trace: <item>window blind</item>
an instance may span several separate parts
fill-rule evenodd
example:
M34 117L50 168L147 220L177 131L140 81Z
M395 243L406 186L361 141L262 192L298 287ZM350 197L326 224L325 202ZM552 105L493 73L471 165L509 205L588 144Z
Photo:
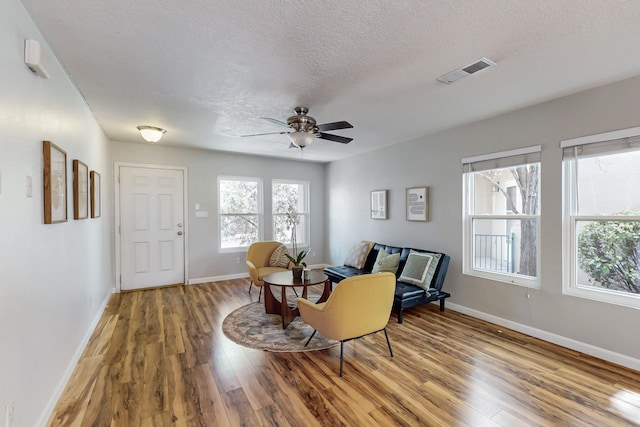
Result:
M541 146L534 146L525 148L501 152L480 156L462 159L463 169L464 173L504 168L517 166L540 162L541 156Z

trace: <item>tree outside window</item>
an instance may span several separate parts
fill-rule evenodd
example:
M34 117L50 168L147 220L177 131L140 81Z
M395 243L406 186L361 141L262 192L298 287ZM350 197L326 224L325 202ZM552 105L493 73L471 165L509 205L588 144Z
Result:
M289 207L292 206L299 216L300 222L296 228L296 241L299 246L304 247L309 245L309 214L308 187L309 185L307 181L273 180L272 185L272 200L273 232L274 240L287 244L291 244L291 231L288 227L286 221L286 217Z
M261 232L260 227L262 214L261 203L262 198L261 191L261 181L257 178L231 177L219 177L218 181L219 195L220 249L245 248L260 239Z
M540 156L539 147L532 147L520 150L515 150L464 160L465 170L465 218L465 237L463 271L467 274L528 286L538 286L538 265L540 197Z
M565 200L567 216L567 258L565 266L567 273L564 290L570 294L603 301L640 307L640 193L638 189L640 185L640 127L601 135L563 142L563 158L565 178ZM611 138L615 135L629 134L620 138Z

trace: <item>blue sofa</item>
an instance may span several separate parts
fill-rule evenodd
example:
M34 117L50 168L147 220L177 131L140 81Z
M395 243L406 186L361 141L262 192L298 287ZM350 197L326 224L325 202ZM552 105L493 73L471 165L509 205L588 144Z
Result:
M393 309L398 313L398 323L403 323L403 310L435 301L440 301L440 311L444 311L446 298L450 297L449 293L442 291L443 285L450 260L449 256L443 253L420 249L398 247L375 243L369 253L362 269L346 265L326 267L324 271L332 283L337 283L348 277L371 273L379 251L384 250L390 254L401 253L396 278L400 277L408 256L411 250L418 252L441 254L438 264L429 287L429 293L422 288L412 284L396 281Z

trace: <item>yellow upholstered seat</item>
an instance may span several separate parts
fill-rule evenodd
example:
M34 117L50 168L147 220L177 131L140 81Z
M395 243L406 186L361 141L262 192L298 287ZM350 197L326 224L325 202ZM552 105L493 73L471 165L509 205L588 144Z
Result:
M269 265L270 258L275 249L282 245L282 243L275 241L262 241L251 244L247 251L246 260L249 275L251 279L250 292L253 285L260 287L259 301L264 283L262 278L272 273L278 272L287 271L287 268L277 267L273 267Z
M396 280L395 274L386 272L351 277L343 280L338 284L325 303L315 304L303 298L298 299L299 310L303 321L316 329L307 342L308 343L318 330L325 338L339 340L341 344L340 357L340 376L342 376L343 356L343 346L344 342L377 332L384 331L391 356L393 355L386 328L391 312L393 303Z

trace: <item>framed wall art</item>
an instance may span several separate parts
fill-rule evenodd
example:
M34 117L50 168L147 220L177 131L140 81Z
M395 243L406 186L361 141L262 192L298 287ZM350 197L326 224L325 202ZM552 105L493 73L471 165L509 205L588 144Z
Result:
M53 224L67 221L67 175L66 152L51 142L49 141L43 141L43 148L44 168L43 172L44 202L44 224Z
M78 160L73 160L73 183L74 205L74 219L84 219L88 218L89 210L89 171L86 164Z
M406 220L411 221L429 221L429 205L428 201L429 195L429 187L416 187L414 188L407 188L406 193Z
M375 191L371 191L371 219L388 219L387 210L387 190L377 190Z
M99 173L95 171L90 171L90 183L91 205L91 218L97 218L101 216L101 193L100 189L101 185L101 177Z

